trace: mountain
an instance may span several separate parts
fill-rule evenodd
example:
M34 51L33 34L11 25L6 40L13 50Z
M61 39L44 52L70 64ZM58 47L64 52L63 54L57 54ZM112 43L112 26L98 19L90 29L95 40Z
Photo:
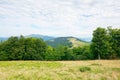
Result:
M9 38L6 37L0 37L0 41L5 41Z
M37 34L31 34L23 37L28 38L28 37L37 38L41 38L45 41L53 39L55 37L43 35ZM0 41L4 41L8 39L10 37L0 37ZM18 37L20 37L19 35Z
M91 42L92 38L90 37L84 37L86 38L82 38L80 39L87 42Z
M54 37L44 35L36 34L31 34L24 37L30 37L37 38L41 38L45 41L53 39Z
M46 41L48 45L53 46L51 47L56 47L60 45L67 46L71 48L74 47L79 47L87 45L91 44L90 43L79 39L74 37L57 37L59 38L55 38L51 40Z
M57 47L59 45L67 46L71 48L74 47L79 47L83 46L88 45L91 43L89 42L88 42L84 39L79 39L75 37L60 37L54 38L56 37L42 35L38 34L31 34L24 37L26 38L30 37L37 38L41 38L49 45L53 47ZM4 41L8 39L10 37L0 37L0 41ZM18 35L18 37L19 37L19 36Z

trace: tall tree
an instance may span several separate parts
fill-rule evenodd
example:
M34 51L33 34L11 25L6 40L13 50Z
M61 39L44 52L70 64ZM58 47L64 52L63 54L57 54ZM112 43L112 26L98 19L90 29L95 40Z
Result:
M106 29L99 27L93 32L92 44L91 45L92 53L93 53L95 58L101 59L102 58L106 58L106 55L110 55L108 53L109 44L108 40L107 33Z

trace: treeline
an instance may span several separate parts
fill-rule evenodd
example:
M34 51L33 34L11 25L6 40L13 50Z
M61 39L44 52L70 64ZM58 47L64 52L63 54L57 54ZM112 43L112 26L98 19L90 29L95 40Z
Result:
M70 47L60 45L55 48L52 47L46 44L42 39L34 38L25 38L24 36L16 37L11 37L6 41L0 43L0 60L83 60L100 59L119 59L120 57L120 29L113 29L109 27L107 29L98 27L93 33L93 38L90 46L86 46L75 48L68 48Z
M70 49L70 48L65 46L59 45L58 47L54 48L50 46L47 45L42 39L34 38L25 38L22 36L20 37L11 37L6 41L1 43L0 46L0 60L76 60L87 59L91 59L93 58L87 55L90 55L89 50L89 46Z

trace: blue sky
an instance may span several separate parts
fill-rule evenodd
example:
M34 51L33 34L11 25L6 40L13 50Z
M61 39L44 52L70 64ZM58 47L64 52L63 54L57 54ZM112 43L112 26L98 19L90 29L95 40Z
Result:
M72 36L84 38L85 37L92 37L92 33L96 28L100 26L101 27L113 26L113 28L120 28L120 0L0 0L0 36L3 37L14 36L21 35L38 34L54 36Z

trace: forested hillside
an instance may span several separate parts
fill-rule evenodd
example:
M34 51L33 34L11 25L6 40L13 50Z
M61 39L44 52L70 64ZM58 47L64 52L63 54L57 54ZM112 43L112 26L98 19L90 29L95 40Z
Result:
M76 47L80 47L89 45L89 42L86 42L74 37L57 37L59 38L55 38L51 40L46 41L48 45L49 45L55 48L56 47L60 45L70 47L71 48Z

